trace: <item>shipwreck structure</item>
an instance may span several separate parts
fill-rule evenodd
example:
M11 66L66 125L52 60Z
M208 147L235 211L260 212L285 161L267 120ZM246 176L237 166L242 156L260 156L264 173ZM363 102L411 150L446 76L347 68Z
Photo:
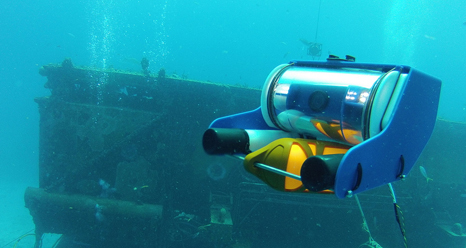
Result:
M140 73L80 67L74 67L69 58L62 63L46 65L40 69L40 75L47 77L46 88L50 89L51 96L36 98L40 114L39 188L26 188L25 201L36 226L36 247L40 246L42 233L64 234L56 247L283 247L290 241L299 248L309 244L334 246L340 242L355 242L359 244L367 240L367 233L361 229L361 220L356 202L349 200L338 200L333 195L289 194L276 192L245 172L240 161L223 157L215 158L207 156L202 149L201 137L210 122L218 117L249 110L259 106L260 90L239 86L197 81L168 75L163 68L156 74L150 74L146 65ZM362 194L361 199L375 234L383 232L378 238L379 243L393 243L393 237L399 235L394 219L390 195L383 189L377 189L368 194ZM421 207L430 209L424 195L412 195L414 190L432 191L430 198L444 199L445 195L427 186L423 177L419 173L402 183L398 192L400 203L413 213ZM438 144L449 130L457 130L459 124L439 121L432 139L420 161L431 173L436 163L454 164L459 162L445 156L432 156L438 149ZM456 222L460 222L461 214L445 205L440 211L426 213L421 216L409 215L407 227L430 221L426 216L437 216L441 213L448 213L438 226L449 232ZM455 173L449 173L444 180L434 179L435 184L449 185ZM339 241L333 238L336 232L349 234L340 236Z

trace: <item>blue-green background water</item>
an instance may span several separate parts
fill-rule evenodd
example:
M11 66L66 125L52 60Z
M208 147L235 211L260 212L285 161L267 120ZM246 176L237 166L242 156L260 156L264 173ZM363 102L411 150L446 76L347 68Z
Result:
M150 59L150 70L155 73L162 67L170 74L182 75L193 79L260 87L268 74L276 65L297 59L301 60L312 59L306 53L306 48L299 39L323 43L322 61L330 53L340 56L348 54L355 56L358 62L404 64L412 66L441 79L443 83L439 117L453 121L466 122L466 31L466 2L462 0L443 1L403 0L379 1L362 0L348 1L322 1L320 8L318 0L307 1L303 0L290 1L278 0L256 1L172 0L138 1L94 0L67 1L21 0L23 1L0 1L0 181L21 181L33 185L37 184L39 125L39 115L33 98L50 94L43 86L46 80L37 73L40 66L50 63L60 63L66 57L70 57L75 65L141 71L139 62L143 56Z

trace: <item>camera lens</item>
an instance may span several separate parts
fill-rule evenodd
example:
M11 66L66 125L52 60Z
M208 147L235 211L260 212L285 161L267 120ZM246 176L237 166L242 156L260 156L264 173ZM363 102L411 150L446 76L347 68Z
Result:
M327 106L329 101L329 97L327 93L323 91L314 91L310 96L308 102L310 109L316 112L322 112Z

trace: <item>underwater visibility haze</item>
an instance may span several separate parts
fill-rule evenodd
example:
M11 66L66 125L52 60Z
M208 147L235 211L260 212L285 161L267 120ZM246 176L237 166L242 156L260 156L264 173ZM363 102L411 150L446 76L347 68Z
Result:
M466 2L459 0L445 2L424 0L352 1L295 0L242 1L224 0L93 0L65 1L0 1L0 104L1 108L0 135L0 224L0 247L63 247L201 247L404 247L466 247L466 166L464 153L466 129ZM406 179L393 184L404 219L403 224L397 223L389 190L385 187L361 193L358 202L353 199L337 199L334 195L290 194L275 191L246 171L241 162L230 157L207 156L201 147L202 133L215 118L255 109L260 106L260 91L266 78L276 66L296 60L325 61L329 55L354 56L357 62L411 66L442 81L442 85L436 127L427 147ZM48 193L65 195L42 206L34 195L50 197ZM35 207L48 214L32 218ZM74 223L76 211L87 216ZM118 214L127 214L135 218L119 219ZM86 235L73 235L76 230Z

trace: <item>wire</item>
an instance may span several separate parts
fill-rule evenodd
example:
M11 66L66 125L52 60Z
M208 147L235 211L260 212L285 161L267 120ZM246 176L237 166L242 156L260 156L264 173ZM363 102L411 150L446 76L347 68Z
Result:
M372 239L372 235L371 234L366 220L365 215L362 209L362 207L360 203L359 199L357 195L355 195L355 198L361 214L363 221L363 229L368 232L370 238Z
M24 237L31 236L36 236L36 234L32 233L29 233L25 234L18 238L18 239L15 243L13 247L14 248L16 248L18 244Z
M391 183L388 183L389 189L391 193L391 195L393 199L393 203L396 204L397 202L395 193L393 187Z
M315 41L317 41L318 29L319 25L320 15L321 4L322 0L320 0L319 3L318 13L317 22L316 28Z
M405 248L407 248L408 247L406 233L405 229L403 213L402 214L401 208L397 203L397 202L394 190L392 185L390 184L392 183L388 183L389 188L393 199L394 208L396 220L398 224L402 235Z
M369 235L369 241L365 242L365 243L360 245L359 247L366 246L372 248L382 248L382 246L376 242L372 236L363 211L358 197L359 196L355 195L355 198L359 208L363 221L363 230L365 230Z
M4 246L0 247L1 248L7 247L10 244L16 241L15 245L15 247L17 243L23 238L27 236L31 235L31 233L31 232L35 230L34 228L24 233L17 238L16 238L13 240L5 244ZM32 235L36 235L34 234L32 234Z
M60 242L63 237L63 235L61 235L55 242L52 246L52 248L58 247L57 246Z
M261 202L262 201L258 201L250 210L243 218L240 222L238 226L239 229L241 227L243 223L256 208Z

